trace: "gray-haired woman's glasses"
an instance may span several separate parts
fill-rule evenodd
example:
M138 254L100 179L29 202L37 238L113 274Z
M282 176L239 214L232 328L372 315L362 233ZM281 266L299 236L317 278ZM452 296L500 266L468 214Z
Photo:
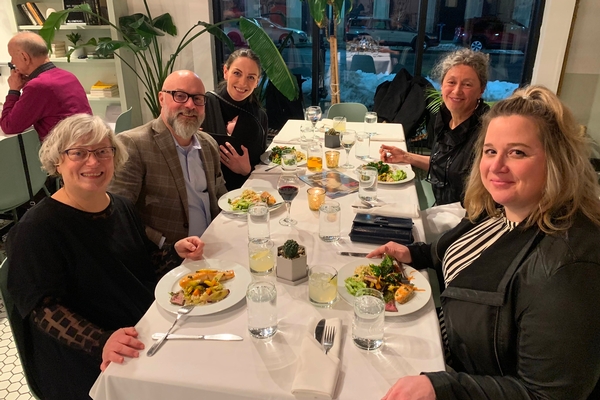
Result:
M168 93L172 95L174 101L178 103L186 103L191 96L193 103L197 106L204 106L206 102L205 95L201 94L190 94L182 91L166 90L162 90L162 92Z
M114 147L104 147L94 150L90 150L82 148L73 148L65 150L64 152L69 158L72 161L78 162L85 161L89 158L90 153L93 153L97 160L104 160L113 159L115 154L116 148Z

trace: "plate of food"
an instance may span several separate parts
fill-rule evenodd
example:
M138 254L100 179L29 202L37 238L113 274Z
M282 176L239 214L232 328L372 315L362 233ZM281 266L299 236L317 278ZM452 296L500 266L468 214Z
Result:
M267 203L271 211L281 207L285 202L276 189L269 187L243 187L231 191L221 196L218 201L218 205L223 211L235 213L247 213L249 206L261 201Z
M260 158L262 163L268 165L272 166L277 165L281 165L281 155L283 150L290 149L296 151L296 158L298 166L305 165L307 161L306 157L306 153L293 147L287 146L275 146L263 153Z
M358 259L343 266L338 273L338 292L345 301L352 305L354 300L354 295L358 289L368 287L375 288L383 292L386 303L385 316L397 316L409 314L422 308L429 300L431 296L431 288L428 281L420 272L409 266L403 265L409 280L408 284L400 282L401 275L394 266L391 257L387 256L382 260L372 259Z
M247 287L252 279L248 269L234 262L214 259L204 259L183 264L167 273L158 283L155 289L155 297L158 305L167 311L176 314L181 305L194 304L195 306L188 315L195 316L208 315L222 311L236 304L245 297Z
M371 166L377 168L378 172L378 184L389 185L400 184L408 182L415 178L415 174L410 165L408 164L389 164L380 161L376 162L370 162L362 166ZM361 166L357 168L363 167Z

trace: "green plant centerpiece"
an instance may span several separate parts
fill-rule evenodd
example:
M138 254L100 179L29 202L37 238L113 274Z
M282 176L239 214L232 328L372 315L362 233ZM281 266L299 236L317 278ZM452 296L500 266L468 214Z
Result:
M328 148L338 148L341 146L340 141L340 132L337 131L333 128L331 128L325 132L324 139L324 146Z
M283 245L278 247L277 252L277 268L276 270L277 280L281 282L293 285L297 285L308 280L307 267L307 257L305 247L299 244L295 240L291 239L286 241Z
M172 54L164 56L161 36L177 36L177 29L170 14L166 13L153 18L146 0L142 0L147 14L140 13L119 17L119 27L98 13L93 12L88 4L83 4L50 14L39 33L45 40L49 47L55 35L71 12L80 12L95 17L104 24L109 25L117 32L117 39L107 37L91 39L81 46L95 46L98 57L117 57L130 69L145 88L144 101L155 118L160 115L160 105L158 101L158 95L167 76L173 72L175 62L180 53L196 38L204 32L208 32L221 41L233 52L234 43L219 26L225 23L239 22L239 28L249 46L259 57L267 77L280 92L290 100L294 100L298 95L299 91L296 78L290 72L276 46L256 20L243 17L212 24L199 21L184 34ZM133 53L136 62L129 62L119 53L119 49L125 49Z

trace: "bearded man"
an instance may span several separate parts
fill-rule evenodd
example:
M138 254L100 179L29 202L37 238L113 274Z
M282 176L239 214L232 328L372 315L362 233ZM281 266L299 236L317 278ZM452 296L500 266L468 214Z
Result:
M142 126L119 134L118 138L127 148L129 158L122 172L116 175L108 190L130 199L136 206L145 224L148 237L160 247L165 243L172 243L191 235L200 236L220 211L217 202L219 197L227 192L220 164L218 144L210 135L199 130L205 115L205 88L200 78L193 71L181 70L172 73L166 78L159 96L161 115L156 119Z

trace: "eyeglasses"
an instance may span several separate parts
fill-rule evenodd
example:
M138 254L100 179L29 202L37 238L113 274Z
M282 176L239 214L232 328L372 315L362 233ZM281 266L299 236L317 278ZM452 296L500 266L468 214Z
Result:
M113 159L116 149L115 147L106 147L97 149L93 150L90 150L82 148L74 148L65 150L64 152L68 157L72 161L78 162L85 161L89 158L90 153L93 153L97 160L104 160Z
M206 103L205 95L201 94L189 94L185 92L181 91L173 90L162 90L162 92L168 93L172 95L174 101L178 103L186 103L191 96L193 103L197 106L204 106Z

